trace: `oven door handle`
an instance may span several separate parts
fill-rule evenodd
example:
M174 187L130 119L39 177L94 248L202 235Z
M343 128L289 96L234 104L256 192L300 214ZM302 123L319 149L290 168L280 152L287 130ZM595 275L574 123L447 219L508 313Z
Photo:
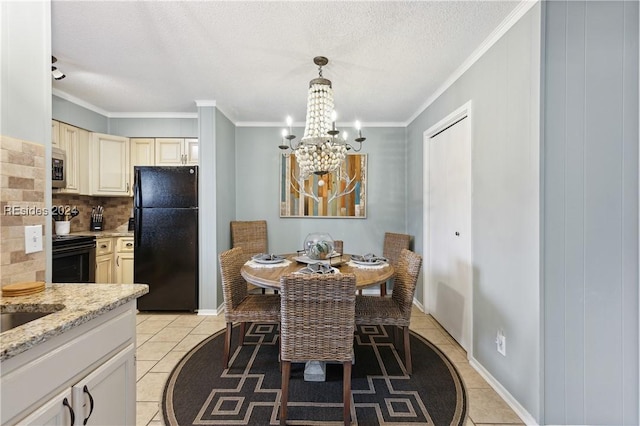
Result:
M93 245L86 245L69 247L57 248L52 250L52 255L62 254L71 252L88 251L95 249L96 246L94 242Z

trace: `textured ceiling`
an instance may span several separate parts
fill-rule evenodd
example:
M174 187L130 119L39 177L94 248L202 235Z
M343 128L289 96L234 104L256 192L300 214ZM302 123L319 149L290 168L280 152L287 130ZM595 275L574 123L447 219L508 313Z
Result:
M333 82L336 109L341 123L358 119L366 123L405 123L504 19L518 5L518 1L322 2L152 1L71 1L53 0L52 5L52 54L58 58L57 66L68 77L52 83L55 92L79 99L112 115L155 113L196 113L196 100L214 100L233 122L282 122L288 113L298 122L304 121L308 81L318 76L313 56L326 55L330 61L322 73Z

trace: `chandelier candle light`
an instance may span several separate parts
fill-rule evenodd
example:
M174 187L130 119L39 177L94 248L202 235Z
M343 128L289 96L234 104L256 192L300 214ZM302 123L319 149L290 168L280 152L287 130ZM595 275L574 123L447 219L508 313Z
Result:
M322 56L314 57L314 63L318 65L319 77L311 80L309 85L306 121L304 135L299 143L292 145L292 140L296 138L292 133L292 118L288 116L286 121L288 128L282 130L282 141L278 148L285 150L291 150L295 155L300 171L300 178L304 180L313 174L322 176L337 170L344 160L348 150L359 152L362 146L362 142L367 139L362 136L360 123L356 121L355 126L359 136L354 140L360 144L357 149L347 143L347 132L340 135L340 131L336 129L337 114L334 108L333 90L331 81L322 77L322 67L328 64L328 59Z

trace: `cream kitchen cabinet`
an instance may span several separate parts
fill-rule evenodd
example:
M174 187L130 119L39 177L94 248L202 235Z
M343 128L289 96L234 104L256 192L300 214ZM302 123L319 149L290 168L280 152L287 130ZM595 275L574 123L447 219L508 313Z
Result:
M130 152L131 150L130 162L131 166L130 171L132 186L130 195L133 195L133 184L135 180L134 171L135 166L155 166L155 138L130 138Z
M89 179L89 132L85 130L64 123L60 123L60 148L64 150L66 154L66 188L62 189L61 192L70 193L89 194L89 189L88 185Z
M98 238L96 241L95 282L98 283L113 283L113 273L114 269L113 254L113 238Z
M130 284L134 282L134 246L133 237L119 237L116 242L115 263L115 283Z
M124 196L130 195L131 186L130 173L130 142L129 138L111 135L96 133L92 133L91 144L91 195Z
M55 193L70 193L87 195L90 194L89 181L89 165L90 161L89 150L89 145L90 133L83 129L53 120L52 123L52 145L65 151L66 157L65 167L66 179L66 187L54 190Z
M183 165L197 165L199 160L198 149L198 140L193 138L155 138L155 166Z
M52 124L51 143L52 147L60 148L59 127L59 122L55 120L52 120Z

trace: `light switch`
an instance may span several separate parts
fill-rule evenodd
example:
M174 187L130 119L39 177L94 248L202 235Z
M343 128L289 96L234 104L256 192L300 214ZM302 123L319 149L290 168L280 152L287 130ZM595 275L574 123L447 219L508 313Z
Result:
M25 226L25 253L29 253L38 252L43 250L42 237L42 225L35 225L31 226Z

